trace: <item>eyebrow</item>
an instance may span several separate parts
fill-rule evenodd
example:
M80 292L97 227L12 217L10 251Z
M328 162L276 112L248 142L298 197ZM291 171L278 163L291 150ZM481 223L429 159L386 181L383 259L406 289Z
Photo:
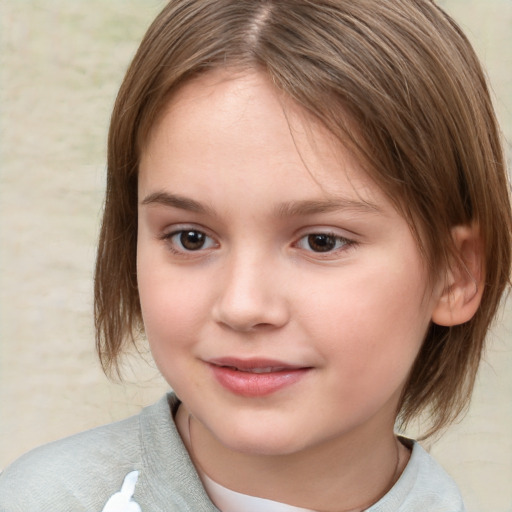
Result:
M141 202L142 205L150 205L157 204L203 214L209 214L214 215L214 210L192 199L182 196L162 191L158 191L150 194L144 198Z
M337 198L330 200L311 200L293 201L287 202L277 205L274 211L276 216L281 218L292 217L297 217L344 210L355 211L366 213L378 213L382 211L378 206L368 201L362 200L356 200L345 198ZM201 214L207 214L212 216L216 216L215 211L210 207L187 197L162 191L157 191L146 196L141 202L142 205L152 205L156 204L176 208Z
M349 210L367 213L378 213L382 211L378 206L368 201L362 199L358 201L346 198L335 198L335 199L323 201L314 200L294 201L282 204L277 207L276 212L278 217L286 217L303 216L316 214L333 212L343 210Z

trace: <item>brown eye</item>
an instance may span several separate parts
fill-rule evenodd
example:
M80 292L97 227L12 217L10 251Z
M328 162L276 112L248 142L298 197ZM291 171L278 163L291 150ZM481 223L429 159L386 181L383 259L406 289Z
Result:
M184 256L191 253L196 252L200 254L204 251L211 249L218 248L219 246L215 239L203 232L197 229L180 229L167 234L163 234L161 238L165 241L168 249L175 254Z
M337 240L339 238L332 235L326 234L312 234L307 236L307 243L310 249L316 252L328 252L336 248Z
M355 245L356 242L333 233L326 232L324 233L320 232L318 233L311 233L300 238L296 243L296 247L311 253L332 253L333 255L338 254L339 250L343 250Z
M207 236L203 233L199 231L193 230L187 230L179 233L179 243L185 250L190 251L195 251L203 248L206 242Z

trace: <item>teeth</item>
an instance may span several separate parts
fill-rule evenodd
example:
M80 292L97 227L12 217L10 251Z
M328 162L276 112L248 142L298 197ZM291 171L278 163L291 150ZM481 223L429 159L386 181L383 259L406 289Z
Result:
M266 368L256 368L245 370L241 370L249 373L262 374L268 373L282 371L283 369L281 368L270 367Z
M246 369L242 369L234 367L229 367L232 369L238 371L249 373L262 374L276 372L284 370L282 369L284 368L272 367L258 368Z

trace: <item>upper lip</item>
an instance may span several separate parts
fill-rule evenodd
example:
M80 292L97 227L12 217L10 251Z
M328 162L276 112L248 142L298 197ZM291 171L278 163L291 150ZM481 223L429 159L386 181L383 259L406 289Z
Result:
M242 371L267 370L274 371L294 370L303 368L307 368L307 366L287 363L279 360L263 358L256 358L242 359L231 357L223 357L209 360L208 363L217 366L232 368Z

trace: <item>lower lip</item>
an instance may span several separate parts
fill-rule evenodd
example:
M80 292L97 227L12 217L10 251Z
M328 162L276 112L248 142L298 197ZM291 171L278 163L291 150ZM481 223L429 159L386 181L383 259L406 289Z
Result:
M255 373L240 371L227 367L214 365L210 365L214 375L218 382L225 388L231 392L238 395L248 397L261 397L269 395L294 384L303 378L309 372L310 368L287 369L280 371L265 373Z

